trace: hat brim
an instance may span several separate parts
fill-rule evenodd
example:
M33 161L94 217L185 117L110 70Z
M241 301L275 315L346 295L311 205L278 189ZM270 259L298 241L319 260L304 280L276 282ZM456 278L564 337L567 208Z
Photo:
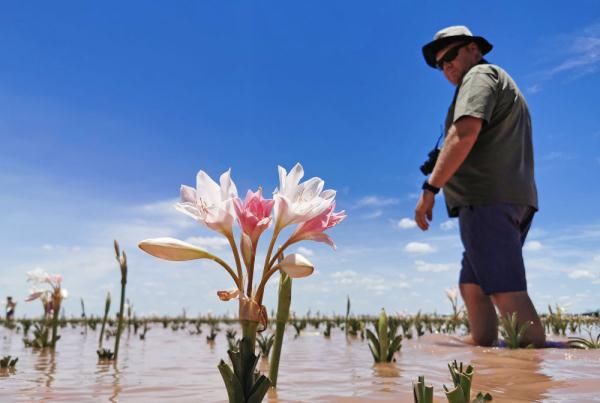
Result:
M493 47L486 39L480 36L459 35L455 36L451 36L437 39L423 46L422 52L426 62L431 68L436 68L436 53L450 44L456 42L472 41L477 43L483 55L489 53Z

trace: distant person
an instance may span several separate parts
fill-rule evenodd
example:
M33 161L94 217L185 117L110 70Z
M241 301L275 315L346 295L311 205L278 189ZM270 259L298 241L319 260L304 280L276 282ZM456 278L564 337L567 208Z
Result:
M16 302L14 302L11 296L8 296L6 302L6 319L9 321L14 319L14 315L16 306Z
M439 69L456 90L446 118L444 145L434 166L429 177L422 186L423 191L416 206L415 221L421 230L427 230L432 217L435 196L442 188L449 217L458 217L461 238L464 250L459 280L460 290L467 309L473 343L488 347L496 342L498 333L495 306L503 317L516 311L519 323L532 322L523 339L523 343L541 347L546 343L544 329L527 291L526 279L522 247L538 206L537 192L534 177L534 165L531 122L527 104L515 82L501 67L487 62L483 57L493 47L484 37L474 36L466 26L450 26L436 33L433 40L422 48L425 61L430 67Z

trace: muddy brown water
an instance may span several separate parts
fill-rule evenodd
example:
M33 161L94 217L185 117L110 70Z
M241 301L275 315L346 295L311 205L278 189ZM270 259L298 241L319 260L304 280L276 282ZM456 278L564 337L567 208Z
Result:
M497 402L585 402L600 401L600 350L549 349L537 350L514 350L466 346L452 335L427 335L417 339L405 340L395 363L374 366L366 340L354 339L347 340L341 330L335 328L328 340L317 330L308 330L295 339L293 327L286 332L277 389L269 392L264 402L412 402L412 383L421 374L435 387L435 402L445 402L442 385L452 384L446 363L456 360L471 364L476 368L472 391L489 391ZM0 402L227 402L227 397L223 382L216 367L220 359L226 357L227 344L224 328L212 346L205 339L207 327L201 335L190 335L188 329L175 331L154 324L143 341L132 333L123 335L118 365L98 363L96 353L98 332L92 331L82 334L80 329L64 328L55 352L25 348L22 342L22 334L0 328L0 354L20 357L14 372L0 371ZM268 362L262 361L259 368L268 372ZM106 346L112 348L113 338Z

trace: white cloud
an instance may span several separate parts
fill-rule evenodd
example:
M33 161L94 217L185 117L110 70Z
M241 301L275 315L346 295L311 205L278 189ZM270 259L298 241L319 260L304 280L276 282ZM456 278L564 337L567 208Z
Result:
M314 255L314 251L308 248L301 246L297 248L297 252L303 255L308 256L312 256Z
M552 151L538 158L540 162L541 161L569 161L575 159L576 157L575 155L563 152L557 151Z
M457 227L457 221L455 220L448 220L440 224L440 228L445 231L451 230Z
M381 210L376 210L372 212L364 215L363 214L362 218L367 219L372 219L377 218L383 215L383 211Z
M50 251L54 249L54 246L49 244L44 244L42 247L43 250Z
M193 245L209 251L214 249L221 250L229 246L228 240L224 237L211 237L209 236L205 237L199 236L194 237L189 237L184 241Z
M548 38L548 50L540 56L546 58L550 57L555 59L551 66L547 67L544 71L534 73L535 80L549 80L558 75L563 74L570 74L569 79L576 79L589 74L597 72L600 68L600 23L595 23L575 33L565 34ZM539 82L532 85L528 88L528 92L533 93L539 92L542 88Z
M527 241L523 248L524 250L529 251L538 251L542 249L543 247L542 243L538 241L532 240L534 241Z
M420 260L415 261L416 270L419 272L435 272L433 273L441 272L445 272L457 268L457 264L453 264L445 263L447 264L437 263L431 263Z
M539 84L535 84L530 86L525 90L529 93L532 94L538 93L540 90L541 92L542 86Z
M409 284L405 281L390 281L390 279L382 276L372 275L371 276L362 274L360 276L357 272L350 270L340 271L330 274L334 284L338 286L354 287L371 292L377 295L381 295L386 291L397 288L399 289L410 288Z
M404 250L409 253L420 254L424 254L431 253L435 252L435 250L431 245L427 243L417 242L410 242L405 246Z
M411 229L416 227L417 226L416 222L412 219L408 218L403 218L397 222L397 227L401 229Z
M366 196L361 199L356 203L356 207L381 207L398 204L399 200L392 198L382 198L378 196Z
M585 270L580 269L572 271L568 274L569 278L576 279L595 279L596 275L588 270Z

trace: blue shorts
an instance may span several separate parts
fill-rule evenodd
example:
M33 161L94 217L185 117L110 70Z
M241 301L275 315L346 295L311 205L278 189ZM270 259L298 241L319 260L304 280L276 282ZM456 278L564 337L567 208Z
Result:
M459 283L478 284L486 295L505 292L527 291L524 263L522 253L522 248L536 210L533 207L504 203L490 205L461 207L459 211L459 222L461 239L464 247Z

